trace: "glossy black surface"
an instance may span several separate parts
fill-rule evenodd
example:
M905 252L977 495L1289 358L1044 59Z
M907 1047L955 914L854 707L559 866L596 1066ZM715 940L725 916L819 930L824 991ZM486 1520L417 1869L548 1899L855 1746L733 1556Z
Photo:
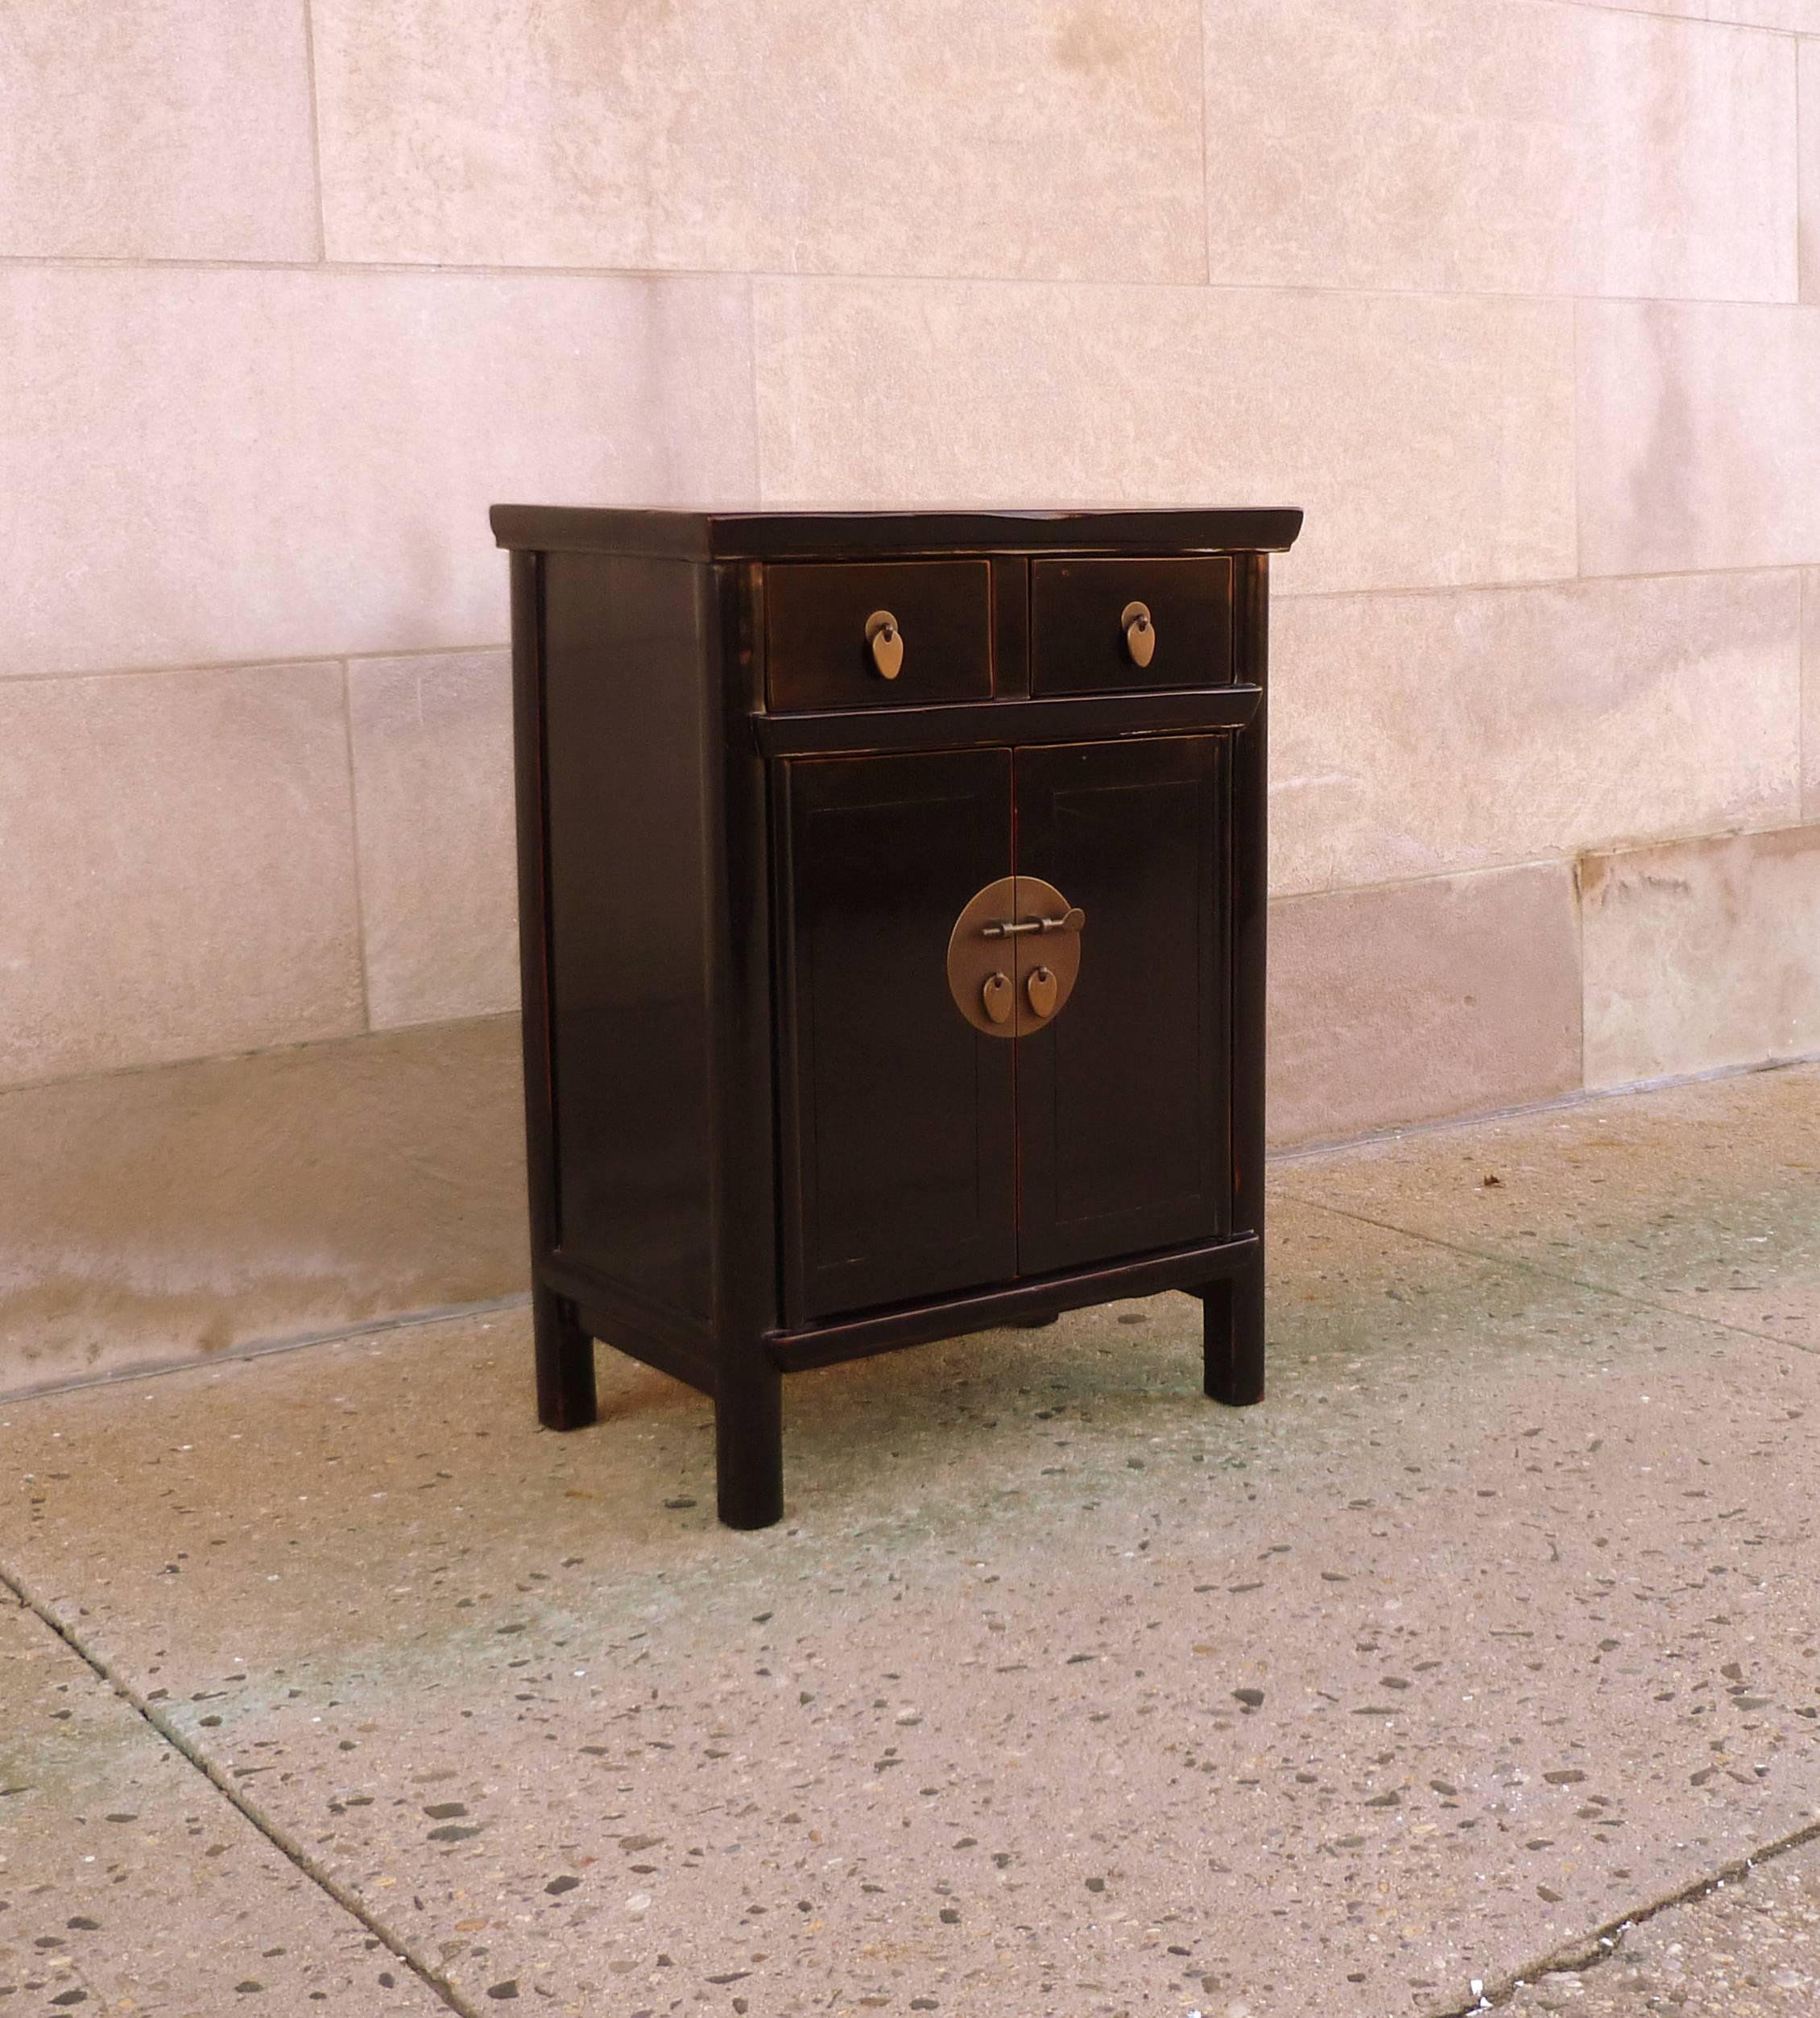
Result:
M780 1516L782 1371L1003 1323L1031 1324L1099 1298L1181 1288L1202 1297L1206 1392L1235 1404L1262 1396L1266 557L1299 527L1299 513L678 515L500 509L494 519L511 565L527 1148L540 1418L560 1429L593 1420L596 1338L713 1396L721 1518L750 1528ZM1053 881L1088 913L1080 983L1052 1025L1011 1041L974 1032L949 996L945 955L953 920L975 890L1015 870ZM877 701L850 633L880 583L923 596L905 666L921 637L953 698ZM1161 634L1150 685L1127 687L1110 597L1149 600ZM1160 655L1189 640L1190 666Z
M1238 557L1236 672L1262 689L1257 714L1232 747L1232 856L1229 879L1232 969L1232 1228L1264 1238L1268 899L1268 560L1257 555ZM1264 1276L1261 1263L1249 1276L1235 1279L1228 1293L1206 1305L1207 1393L1233 1406L1255 1403L1264 1395Z
M784 1054L785 1313L792 1322L1016 1275L1014 1045L976 1032L955 1011L946 980L947 942L957 914L978 889L1008 872L1011 854L1011 754L1005 750L800 760L784 767L784 854L780 870Z
M1019 1262L1024 1272L1045 1272L1126 1254L1212 1239L1225 1230L1229 1207L1226 900L1227 748L1225 737L1197 736L1020 749L1016 756L1017 870L1053 883L1086 912L1078 979L1069 1003L1049 1027L1018 1043Z
M703 662L705 577L685 563L553 554L545 560L548 887L560 1251L654 1305L707 1329L712 1322L709 1003L705 769L709 753Z
M769 704L773 709L891 708L990 698L992 690L991 573L987 560L784 564L767 571L767 672ZM896 676L884 679L873 664L865 630L868 616L881 610L894 616L904 646Z
M779 1310L776 1105L778 1064L773 1011L774 924L771 906L771 771L750 739L750 721L762 697L765 571L754 565L701 570L718 597L718 624L709 642L708 664L718 689L718 718L710 725L710 775L718 781L708 801L709 986L714 1052L710 1129L714 1159L714 1392L718 1511L723 1523L738 1528L762 1528L782 1517L782 1371L767 1342Z
M1230 1306L1220 1301L1230 1282L1255 1282L1261 1301L1262 1255L1256 1238L1247 1234L1195 1247L1133 1256L1049 1278L1034 1278L1004 1286L775 1333L769 1342L779 1363L787 1371L800 1371L993 1328L1041 1325L1069 1309L1117 1299L1180 1289L1202 1296L1222 1313ZM1218 1314L1206 1324L1210 1355L1222 1350ZM1205 1391L1217 1399L1227 1399L1209 1383Z
M757 717L750 725L753 742L767 755L850 751L992 746L1132 738L1148 734L1246 726L1254 717L1262 693L1256 686L1235 685L1218 689L1011 701L879 710L842 709Z
M515 552L511 560L515 813L520 928L520 970L529 1233L538 1409L540 1421L559 1430L577 1428L594 1420L597 1405L594 1345L573 1305L544 1272L556 1245L556 1127L550 1012L545 688L542 632L543 556Z
M1158 554L1179 552L1286 551L1300 531L1303 514L1293 508L1015 511L938 509L908 512L686 511L559 507L503 504L493 507L490 519L498 545L544 552L603 552L700 560L833 559L853 556L1069 551Z
M1032 690L1038 694L1101 693L1175 686L1217 687L1232 679L1232 561L1227 556L1197 559L1038 559L1031 566ZM1142 602L1151 615L1154 645L1149 664L1140 666L1127 648L1121 615L1133 601Z

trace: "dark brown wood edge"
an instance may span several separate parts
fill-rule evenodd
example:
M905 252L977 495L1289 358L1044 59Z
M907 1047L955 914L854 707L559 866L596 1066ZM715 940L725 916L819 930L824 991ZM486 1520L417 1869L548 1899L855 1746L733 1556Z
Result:
M738 708L747 717L764 713L769 689L768 632L766 570L761 564L749 562L722 569L723 604L730 598L732 635L738 656L736 684Z
M788 1372L811 1369L898 1348L1058 1315L1065 1310L1123 1297L1147 1296L1173 1288L1202 1293L1209 1284L1256 1265L1260 1257L1258 1238L1247 1233L1232 1239L942 1300L904 1309L859 1316L817 1326L773 1332L767 1342L779 1366Z
M697 1342L684 1335L674 1319L591 1272L557 1257L545 1264L544 1277L552 1291L561 1294L575 1306L581 1326L589 1336L609 1342L613 1348L712 1397L716 1387L715 1362Z
M1234 769L1241 735L1236 734L1222 738L1218 751L1215 802L1222 810L1218 818L1214 848L1216 941L1214 951L1221 1023L1215 1049L1229 1076L1222 1104L1225 1119L1224 1142L1215 1146L1214 1154L1222 1156L1225 1172L1231 1171L1237 1093L1236 1037L1232 1011L1238 974L1234 904L1224 895L1236 887L1234 827ZM1220 1231L1227 1236L1251 1229L1235 1221L1231 1189L1223 1175L1218 1186L1221 1197Z
M1247 684L1221 688L1032 700L1019 698L902 708L832 710L755 717L751 726L757 746L766 757L1001 746L1041 742L1101 742L1146 734L1181 734L1244 728L1252 722L1264 697L1261 685Z
M712 1342L704 1338L697 1318L642 1295L593 1267L559 1253L546 1259L543 1274L551 1286L571 1300L597 1311L624 1312L643 1334L684 1356L712 1364ZM594 1334L605 1342L617 1346L617 1338L611 1330Z
M522 1040L531 1267L539 1420L548 1428L572 1430L594 1421L597 1410L593 1346L573 1307L549 1282L547 1268L560 1239L550 1011L551 992L541 556L514 552L511 561L515 821L517 832Z
M792 777L787 764L771 771L772 956L773 959L778 1130L779 1271L783 1321L791 1325L800 1322L805 1307L805 1201L802 1191L802 1091L796 1053L797 1008L795 983L796 964L788 953L795 936L795 917Z
M1024 556L995 555L991 560L993 694L999 698L1028 697L1030 685L1029 641L1029 563Z
M610 1338L614 1350L713 1400L718 1390L714 1363L693 1357L672 1345L643 1331L623 1306L577 1305L579 1321L592 1337Z
M1205 1388L1209 1396L1228 1405L1247 1405L1262 1400L1266 1383L1264 1264L1268 916L1268 692L1251 722L1234 739L1231 805L1231 897L1232 1226L1255 1234L1259 1247L1256 1264L1230 1279L1205 1299ZM1264 689L1266 684L1268 613L1268 560L1258 554L1247 556L1236 585L1235 672Z
M647 508L546 507L503 503L492 506L489 519L498 545L545 552L600 552L706 562L1011 553L1196 554L1288 550L1300 533L1304 514L1295 507L1122 508L1030 511L953 509L909 512L721 511Z
M709 989L714 1046L710 1105L718 1510L726 1525L748 1529L772 1524L783 1515L781 1379L765 1340L778 1321L771 915L768 883L770 772L744 730L763 690L762 569L747 565L718 567L705 573L705 705L713 722L708 756L720 774L704 782L708 817Z
M704 780L710 883L707 895L713 1055L709 1127L715 1185L711 1206L714 1329L724 1352L750 1351L776 1321L776 1237L771 1214L776 1164L773 1090L771 895L767 875L771 779L744 730L764 678L763 570L755 564L717 567L705 573L712 596L704 616L714 633L702 660L710 685L704 705L712 724L710 760L719 773Z
M1263 1232L1266 976L1268 922L1268 695L1265 690L1268 614L1268 561L1265 556L1249 556L1238 586L1237 669L1259 697L1255 710L1234 741L1231 872L1232 953L1233 1164L1234 1230Z

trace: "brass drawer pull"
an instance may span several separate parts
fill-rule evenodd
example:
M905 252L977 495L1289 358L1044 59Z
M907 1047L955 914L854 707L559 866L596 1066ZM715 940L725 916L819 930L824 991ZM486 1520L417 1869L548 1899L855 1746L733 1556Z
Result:
M1053 1012L1057 1005L1058 989L1057 976L1051 969L1045 966L1036 968L1026 978L1026 993L1032 1011L1040 1019L1047 1019Z
M1001 971L995 971L983 983L982 992L982 1003L987 1017L994 1025L1002 1024L1010 1020L1014 1006L1014 990L1009 977Z
M1124 607L1120 618L1127 652L1133 663L1140 668L1147 668L1152 660L1157 635L1147 605L1135 600Z
M883 680L894 680L900 673L904 659L904 636L894 615L889 610L875 610L867 619L864 632L875 669Z

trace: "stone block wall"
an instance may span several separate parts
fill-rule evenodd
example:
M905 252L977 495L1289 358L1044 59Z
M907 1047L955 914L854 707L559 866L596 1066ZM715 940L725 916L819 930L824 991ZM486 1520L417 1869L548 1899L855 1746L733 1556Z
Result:
M1272 1104L1280 1142L1332 1139L1605 1086L1820 1051L1820 0L116 0L105 8L12 0L0 37L0 1390L513 1293L522 1284L503 562L486 532L490 502L1299 503L1308 531L1276 576Z

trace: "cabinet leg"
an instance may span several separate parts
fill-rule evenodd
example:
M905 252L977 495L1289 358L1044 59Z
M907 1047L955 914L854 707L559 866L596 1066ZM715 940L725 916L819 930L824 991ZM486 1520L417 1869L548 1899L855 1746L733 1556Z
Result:
M757 1529L777 1523L784 1511L782 1444L781 1372L756 1352L749 1363L722 1365L715 1404L718 1513L722 1524L736 1529Z
M1206 1396L1230 1406L1249 1405L1263 1400L1265 1384L1264 1281L1262 1265L1255 1265L1225 1280L1210 1284L1202 1294L1204 1342L1204 1387Z
M546 1428L563 1432L594 1424L598 1414L594 1341L579 1324L573 1305L540 1284L533 1284L532 1300L539 1421Z

